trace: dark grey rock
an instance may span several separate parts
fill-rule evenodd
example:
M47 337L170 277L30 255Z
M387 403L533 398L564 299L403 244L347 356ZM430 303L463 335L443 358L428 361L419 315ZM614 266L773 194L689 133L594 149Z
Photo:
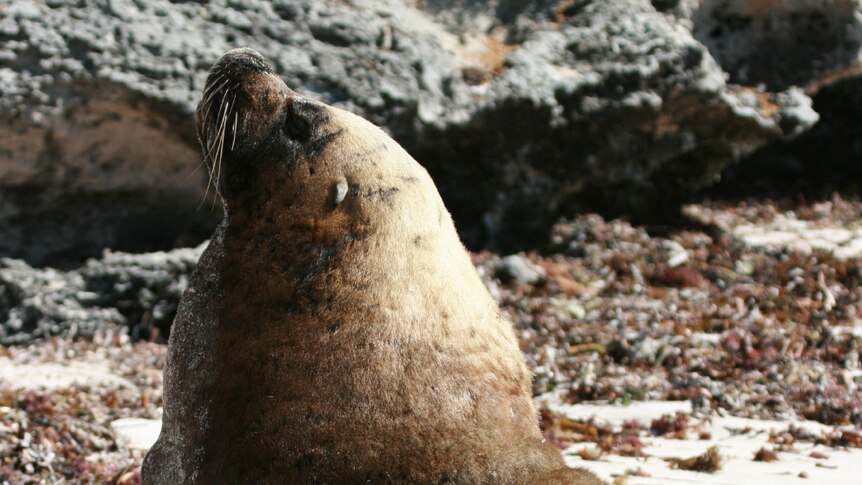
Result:
M205 197L206 176L200 169L192 113L209 67L227 49L245 44L266 54L291 87L384 125L432 174L469 245L515 249L543 239L557 217L588 209L649 219L673 210L688 194L712 183L725 166L767 142L805 132L817 119L804 92L784 85L769 89L728 85L723 70L691 32L708 32L709 21L693 1L608 0L585 2L478 0L407 2L399 0L308 1L213 0L208 2L53 0L44 2L16 1L0 6L0 253L38 263L96 255L104 246L137 251L194 243L209 234L220 214ZM828 62L845 58L838 51Z
M6 258L0 259L0 345L20 344L57 335L90 337L99 331L108 328L126 327L133 339L167 337L181 295L204 247L204 246L146 254L106 253L99 259L91 259L82 267L67 272L50 268L34 268L22 261Z
M862 13L859 2L848 0L825 2L805 0L781 0L772 2L704 1L700 9L689 12L695 37L704 43L734 82L764 85L768 89L778 89L792 85L800 86L813 100L813 108L821 117L813 129L792 140L780 141L766 145L727 170L721 183L711 191L716 194L784 196L799 193L817 197L829 196L835 190L858 191L862 186L862 128L859 121L862 117Z
M774 143L761 148L745 159L744 163L726 170L721 183L710 191L720 195L744 196L751 194L777 197L800 193L814 198L831 197L835 191L859 193L862 188L862 76L862 69L857 73L819 87L813 97L815 109L823 115L814 128L795 139L780 143Z
M859 3L854 0L821 1L807 0L748 1L743 0L705 0L692 16L694 37L706 45L716 60L729 75L732 82L753 86L762 83L772 90L779 90L794 86L809 86L823 76L828 76L860 60L860 49L862 45L862 17Z

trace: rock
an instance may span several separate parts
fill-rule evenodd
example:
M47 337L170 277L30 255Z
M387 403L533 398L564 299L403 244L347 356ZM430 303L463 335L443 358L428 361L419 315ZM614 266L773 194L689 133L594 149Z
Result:
M755 85L761 84L771 91L799 85L813 100L813 107L821 119L812 129L795 139L768 144L726 171L720 192L746 192L756 194L778 190L789 192L803 191L819 193L823 186L829 191L839 189L857 190L862 179L862 139L859 135L858 121L862 115L862 6L854 1L815 2L804 0L783 0L750 2L709 0L694 14L694 36L705 44L733 82Z
M687 250L679 243L670 239L661 241L662 248L666 251L667 257L667 265L671 268L677 267L689 261L689 255Z
M646 338L637 343L633 352L633 358L636 360L641 360L650 363L656 362L666 347L666 343L660 340L651 338Z
M553 15L545 10L536 14L503 63L503 70L475 98L479 109L462 124L451 124L430 138L445 140L427 147L417 146L418 160L428 161L435 179L444 181L440 190L459 220L482 221L483 226L460 227L469 244L479 240L488 246L506 249L525 247L561 216L591 209L610 215L628 214L642 220L662 217L695 189L711 184L728 163L769 140L799 134L818 120L807 98L798 88L779 93L725 84L722 71L681 22L657 12L648 2L638 1L579 2ZM476 179L483 182L478 190L466 192L462 187L475 185ZM470 164L444 162L466 158Z
M753 86L763 83L771 90L782 90L794 86L808 87L859 61L862 44L862 17L859 13L860 4L852 0L821 2L806 0L704 0L693 16L693 35L707 47L714 58L730 76L731 82Z
M23 261L4 258L0 260L0 345L19 344L60 334L91 336L101 330L125 325L133 339L167 337L181 295L204 247L191 248L137 255L107 252L100 260L92 259L78 269L63 271L47 268L32 268Z
M712 183L726 165L773 139L796 136L818 119L803 91L788 85L731 85L700 39L721 19L711 2L629 0L572 2L410 1L213 0L208 2L51 0L44 2L12 1L0 9L0 252L38 264L97 255L103 247L139 251L193 244L205 237L220 217L200 165L192 114L209 66L227 49L244 44L264 52L292 87L381 124L430 170L468 245L514 250L546 239L548 227L560 216L587 209L651 219L676 209L679 200ZM748 55L713 45L721 64L742 66ZM799 74L827 72L844 57L837 51L824 65ZM848 18L847 10L836 7L836 19Z
M656 272L653 276L652 280L653 284L670 287L683 288L704 288L707 284L707 280L696 270L687 266L669 266Z
M818 91L813 95L814 107L821 115L821 120L812 129L793 140L770 144L756 151L739 165L728 169L716 191L731 192L747 191L758 194L771 193L781 189L784 193L803 192L812 193L817 197L830 196L832 191L844 189L858 190L862 181L862 137L860 133L858 120L862 119L862 63L859 68L847 70L844 77L818 87Z
M545 272L543 268L534 264L521 254L516 254L504 257L495 268L495 276L503 283L514 281L524 284L531 285L537 284L545 279Z

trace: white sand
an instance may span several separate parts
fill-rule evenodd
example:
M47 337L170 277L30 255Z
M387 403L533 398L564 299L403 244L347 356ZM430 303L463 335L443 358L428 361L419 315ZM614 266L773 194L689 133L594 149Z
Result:
M786 430L790 423L816 433L832 428L810 420L788 422L712 416L702 429L712 434L710 440L686 439L640 438L646 445L643 451L649 458L635 458L612 455L603 457L596 461L585 461L575 454L579 449L595 447L590 443L577 444L564 452L569 466L585 466L610 481L613 477L626 474L628 470L642 470L649 477L628 476L625 483L632 485L663 485L686 484L725 485L751 485L818 484L841 485L862 484L862 449L841 450L805 443L796 443L792 452L778 452L778 461L769 463L753 461L754 453L763 447L772 450L772 444L768 443L769 430ZM592 418L612 426L620 426L624 420L637 420L648 426L652 420L662 415L691 409L688 402L643 402L625 406L603 405L566 405L554 404L553 395L542 398L552 409L575 419ZM712 474L671 469L663 458L687 458L701 454L715 444L724 458L721 470ZM813 450L827 455L827 459L819 459L809 456ZM800 473L807 474L807 478L799 477Z
M122 418L112 422L111 426L116 432L127 440L130 448L144 451L148 450L156 441L159 435L161 428L161 420L154 419L132 418Z
M107 361L103 362L81 362L71 361L63 363L17 363L8 358L0 357L0 388L24 390L25 389L36 389L49 390L68 387L73 385L88 386L112 385L121 387L134 388L134 385L127 380L112 373L109 369Z
M774 220L767 224L741 224L732 228L732 233L751 247L784 248L807 253L817 250L832 252L836 257L843 259L855 258L862 256L862 228L859 221L848 226L823 227L809 221L799 220L792 214L779 214Z

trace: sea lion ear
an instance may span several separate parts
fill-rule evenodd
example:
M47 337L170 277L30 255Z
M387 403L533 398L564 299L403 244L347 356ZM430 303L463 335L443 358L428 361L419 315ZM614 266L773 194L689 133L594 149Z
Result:
M335 196L335 204L337 205L341 203L345 198L348 192L348 184L345 182L340 182L336 185Z

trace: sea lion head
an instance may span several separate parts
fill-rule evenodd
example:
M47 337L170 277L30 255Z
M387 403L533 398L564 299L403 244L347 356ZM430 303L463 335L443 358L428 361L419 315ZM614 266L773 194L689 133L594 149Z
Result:
M403 218L437 220L448 216L426 171L383 131L361 117L299 94L288 87L261 55L252 49L240 48L229 51L211 68L196 116L198 134L211 180L222 198L226 214L235 221L246 218L273 223L284 230L307 233L315 239L326 239L350 233L354 236L393 227Z

